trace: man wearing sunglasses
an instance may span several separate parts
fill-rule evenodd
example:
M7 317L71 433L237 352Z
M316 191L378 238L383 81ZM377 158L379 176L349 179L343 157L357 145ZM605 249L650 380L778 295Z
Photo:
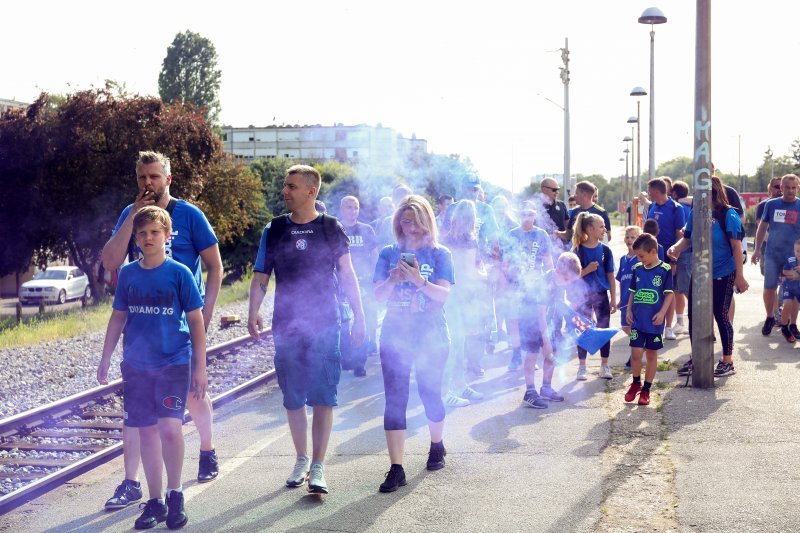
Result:
M540 185L540 191L536 203L541 205L541 212L537 213L538 226L544 229L551 237L559 239L563 245L567 241L566 232L567 222L569 218L569 214L565 203L558 199L560 189L556 181L551 178L545 178Z

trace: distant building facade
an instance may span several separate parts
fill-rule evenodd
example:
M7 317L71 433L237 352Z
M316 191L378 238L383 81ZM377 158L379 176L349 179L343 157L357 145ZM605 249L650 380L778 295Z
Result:
M0 98L0 117L2 117L5 113L7 111L14 108L26 108L29 104L13 100L9 100Z
M334 160L354 163L363 162L373 166L385 166L392 169L398 162L417 159L427 153L427 141L418 138L414 135L410 138L403 137L390 127L363 125L346 126L340 123L332 126L313 125L293 126L237 127L222 126L224 150L239 159L250 161L258 159L281 158L311 160Z

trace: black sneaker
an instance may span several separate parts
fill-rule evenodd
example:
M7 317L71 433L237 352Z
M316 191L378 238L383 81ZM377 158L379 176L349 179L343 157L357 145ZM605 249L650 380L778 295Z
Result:
M797 324L789 324L789 329L792 334L796 339L800 337L800 331L797 326Z
M126 479L124 479L122 483L117 487L112 498L109 499L105 504L105 510L115 510L124 508L142 498L142 491L140 483Z
M769 336L771 333L774 326L776 322L774 317L770 315L766 319L762 328L761 332L763 336Z
M186 525L188 518L184 508L184 496L182 492L172 491L166 496L166 504L168 509L168 513L166 519L166 524L169 529L179 529Z
M692 360L690 358L679 370L678 368L677 375L680 376L688 376L692 374L693 366Z
M427 461L427 470L432 471L438 470L444 468L446 451L442 442L436 443L431 443L428 460Z
M407 484L404 470L402 465L396 465L392 464L385 476L385 481L379 486L379 491L383 493L395 492L400 486L404 486Z
M538 395L536 391L532 389L527 390L523 398L523 404L528 407L539 409L544 409L548 407L548 403Z
M200 484L214 480L218 475L218 459L215 451L205 452L201 450L200 454L197 480Z
M140 508L144 509L141 515L135 520L135 529L140 530L156 527L158 523L167 520L168 512L167 504L161 503L156 498L149 500L145 503L140 504Z
M717 366L714 371L714 377L722 377L729 376L735 374L735 371L733 363L728 363L720 360Z
M781 333L784 337L788 343L792 343L793 344L795 343L797 339L796 338L792 333L789 326L787 325L782 325L780 329L781 329Z
M353 375L356 377L366 377L367 373L364 367L354 368Z

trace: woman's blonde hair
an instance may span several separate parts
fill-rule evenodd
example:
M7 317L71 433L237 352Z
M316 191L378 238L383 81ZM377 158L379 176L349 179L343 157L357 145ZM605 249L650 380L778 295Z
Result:
M447 234L447 238L451 241L456 242L467 242L475 240L477 237L476 223L477 219L477 214L474 202L470 200L460 200L454 207L450 228Z
M578 214L578 215L574 224L572 241L573 247L577 249L582 244L588 240L588 236L586 233L589 227L596 223L604 224L603 218L594 213L582 212Z
M426 235L427 244L433 247L438 246L438 234L432 207L426 199L419 195L412 194L405 197L398 206L393 216L393 229L396 240L400 245L405 245L405 238L401 223L401 217L406 210L412 211L414 222L421 228Z

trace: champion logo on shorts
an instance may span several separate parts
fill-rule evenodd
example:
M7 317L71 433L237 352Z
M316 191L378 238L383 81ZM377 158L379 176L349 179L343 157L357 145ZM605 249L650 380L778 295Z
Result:
M307 241L304 239L298 239L296 242L296 248L299 250L305 250L307 247Z
M174 396L167 396L162 401L162 405L166 408L172 410L184 410L183 400L181 398Z

